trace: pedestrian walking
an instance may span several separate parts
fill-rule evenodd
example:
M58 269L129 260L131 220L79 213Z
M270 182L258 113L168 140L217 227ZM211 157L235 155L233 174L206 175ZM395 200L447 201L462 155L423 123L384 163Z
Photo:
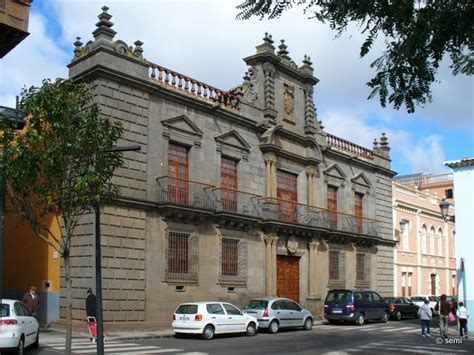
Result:
M449 323L449 313L451 309L449 302L446 301L447 297L444 293L440 297L440 301L436 304L435 309L439 317L439 321L440 335L443 339L448 337L449 327L448 329Z
M469 319L469 314L468 310L464 306L463 302L459 302L456 314L459 320L459 324L460 336L463 337L468 338L467 321L468 317Z
M426 298L423 305L419 307L418 314L419 318L421 321L422 338L423 337L431 337L430 333L431 327L432 314L431 309L429 306L429 302Z
M40 307L40 299L36 291L37 290L35 286L31 286L28 292L25 293L22 299L22 301L26 306L28 310L30 315L36 317L38 314Z
M96 297L93 292L92 289L88 289L87 293L86 302L86 316L89 317L96 317Z

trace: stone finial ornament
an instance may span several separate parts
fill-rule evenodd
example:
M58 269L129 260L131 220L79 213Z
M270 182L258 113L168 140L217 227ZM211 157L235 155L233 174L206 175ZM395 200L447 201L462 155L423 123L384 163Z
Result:
M139 40L138 40L134 42L135 46L134 50L133 51L134 55L139 58L143 58L142 52L143 54L143 47L142 49L143 42Z
M272 37L271 33L269 36L268 32L265 32L265 35L263 39L264 42L270 44L271 46L274 42L272 38Z
M76 41L72 44L75 46L73 53L74 51L74 58L79 58L81 54L82 50L82 47L83 43L81 41L81 37L76 37Z
M257 51L257 53L270 53L274 54L275 48L273 45L274 42L272 38L272 35L268 34L266 31L263 40L263 44L260 45L256 47Z
M93 33L95 40L103 39L107 40L112 41L116 33L112 28L114 23L109 20L113 17L107 12L110 9L106 6L102 6L102 13L98 16L99 20L96 24L97 29Z
M381 148L388 147L389 143L388 145L388 138L387 138L385 133L382 133L380 139L380 144Z
M378 148L378 143L376 138L374 138L373 143L373 150L379 149Z
M278 55L279 56L285 59L290 60L292 59L288 56L289 52L287 49L288 48L285 44L285 39L284 41L282 38L281 43L278 48L279 48Z
M309 56L305 55L304 54L303 65L310 67L312 67L313 62L312 64L311 59Z

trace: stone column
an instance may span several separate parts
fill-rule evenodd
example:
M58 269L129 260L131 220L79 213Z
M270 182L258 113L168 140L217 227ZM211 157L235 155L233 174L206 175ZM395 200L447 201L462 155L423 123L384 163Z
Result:
M276 293L276 245L278 238L275 234L269 234L264 236L264 240L266 247L266 292L267 296L274 296Z
M314 169L315 168L309 167L306 168L307 182L307 204L310 205L314 205L315 200L314 199L314 178L316 173Z
M319 245L319 241L313 240L308 243L309 255L309 269L308 276L309 274L308 287L308 298L312 299L316 298L317 294L317 280L316 261L316 257L317 249Z
M278 238L275 234L273 237L272 248L272 269L273 273L272 282L272 296L276 296L277 294L277 246Z
M264 158L266 166L266 197L276 197L276 158L273 154L264 156Z

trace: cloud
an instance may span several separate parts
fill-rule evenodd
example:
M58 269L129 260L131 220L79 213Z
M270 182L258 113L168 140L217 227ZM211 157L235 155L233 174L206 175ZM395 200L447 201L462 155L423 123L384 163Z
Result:
M0 105L15 107L15 96L20 94L21 88L33 85L41 85L41 81L45 78L67 77L67 69L65 65L66 55L61 51L53 40L47 35L46 24L46 19L42 16L36 13L31 13L30 18L29 29L30 35L9 53L0 62L0 76L2 79L0 82Z
M402 152L404 159L406 159L414 169L413 170L414 172L433 173L443 171L443 162L447 159L442 144L443 138L438 135L429 135L418 139L415 143L409 142L398 147Z
M374 138L380 137L381 132L387 132L393 148L394 166L399 165L408 172L420 169L420 161L410 158L403 145L422 153L421 146L427 145L433 154L441 155L440 138L427 140L428 137L435 137L431 123L438 122L445 126L443 135L455 134L450 124L474 132L472 78L452 76L446 63L440 69L440 82L433 85L434 103L410 116L404 110L396 111L390 108L381 108L377 99L366 101L370 90L365 84L374 74L369 64L383 50L383 37L377 41L372 53L366 58L359 59L359 49L364 37L353 27L337 39L327 25L308 19L301 6L296 6L277 20L261 20L236 21L236 7L242 0L133 1L107 0L116 33L115 38L131 44L138 39L144 42L144 56L149 60L224 90L240 84L247 67L241 59L256 53L255 46L261 44L265 32L272 34L277 48L283 38L294 61L299 65L305 54L311 55L316 76L321 80L315 88L315 101L318 114L329 132L369 148ZM43 11L47 19L38 10L31 13L30 36L0 62L0 105L7 101L14 106L14 98L24 85L40 84L42 78L67 76L66 65L72 57L75 38L79 35L84 43L92 39L92 35L104 2L92 0L51 0ZM56 32L54 38L49 34L53 19ZM424 124L412 125L417 119ZM411 132L407 132L409 125L414 126ZM437 165L434 160L426 166Z

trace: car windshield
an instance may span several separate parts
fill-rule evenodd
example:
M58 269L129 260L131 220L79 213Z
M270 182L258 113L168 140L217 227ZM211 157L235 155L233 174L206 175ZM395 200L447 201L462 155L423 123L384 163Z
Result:
M177 314L196 314L197 312L198 307L197 305L185 304L181 304L175 312Z
M385 301L391 303L395 303L397 300L398 299L392 298L384 298Z
M427 298L423 297L411 297L411 300L414 301L423 301Z
M349 291L330 291L327 296L326 298L326 302L331 302L346 301L350 300L351 296L351 292Z
M263 309L267 308L268 305L268 301L264 300L252 300L243 308L248 309Z
M439 301L438 297L434 296L429 296L431 297L428 297L430 301L434 301L435 302Z
M8 304L1 304L0 307L0 317L9 317L10 315L10 308Z

